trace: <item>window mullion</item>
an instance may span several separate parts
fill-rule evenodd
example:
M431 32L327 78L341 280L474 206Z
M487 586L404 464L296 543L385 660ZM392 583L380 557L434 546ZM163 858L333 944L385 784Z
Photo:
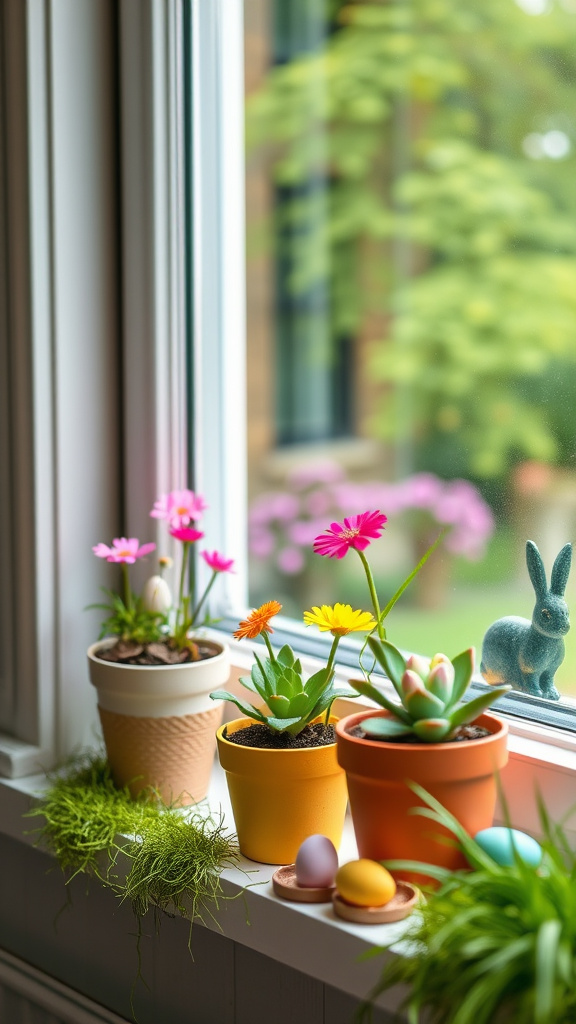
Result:
M125 530L148 541L154 533L148 512L158 494L187 485L186 372L184 292L183 160L181 135L183 91L179 49L181 37L181 4L175 0L159 3L154 0L121 0L119 12L121 111L121 160L123 303L124 482Z
M189 51L192 68L192 135L187 144L188 159L193 161L190 221L193 225L192 282L193 351L194 457L195 484L211 505L205 518L206 542L235 560L237 572L220 579L220 608L212 607L213 614L225 608L245 608L247 597L246 505L246 429L244 179L243 51L243 5L241 0L215 0L211 4L191 0Z

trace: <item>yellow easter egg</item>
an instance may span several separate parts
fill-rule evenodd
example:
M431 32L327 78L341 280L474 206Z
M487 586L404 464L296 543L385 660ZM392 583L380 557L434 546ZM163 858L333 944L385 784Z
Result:
M396 891L396 884L392 876L382 865L375 861L363 858L343 865L336 874L336 886L339 894L345 901L358 906L369 907L378 907L390 902Z

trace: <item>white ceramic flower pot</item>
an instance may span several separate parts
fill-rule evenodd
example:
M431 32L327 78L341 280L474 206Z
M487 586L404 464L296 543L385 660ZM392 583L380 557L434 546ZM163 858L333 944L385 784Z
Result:
M96 656L97 651L116 642L112 639L93 644L88 650L89 676L98 693L98 708L110 766L117 786L128 786L134 797L145 787L154 787L166 803L189 804L204 798L208 789L215 750L215 733L221 721L222 702L211 701L209 694L227 682L230 672L229 650L225 645L209 642L214 649L214 657L180 665L136 666L103 661Z

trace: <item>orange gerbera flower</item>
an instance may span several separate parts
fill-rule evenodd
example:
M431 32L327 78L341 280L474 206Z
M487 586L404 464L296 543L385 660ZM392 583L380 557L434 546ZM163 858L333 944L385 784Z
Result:
M259 608L254 610L248 615L247 619L240 622L239 627L233 634L234 638L239 639L245 638L254 639L263 632L272 633L273 631L268 621L274 616L280 612L282 605L278 602L273 600L263 604Z

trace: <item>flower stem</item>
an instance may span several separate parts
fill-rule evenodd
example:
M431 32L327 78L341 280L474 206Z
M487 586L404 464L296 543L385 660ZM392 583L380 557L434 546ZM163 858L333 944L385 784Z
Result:
M124 592L124 599L125 605L128 610L132 610L132 595L129 581L128 566L124 561L122 564L122 569Z
M333 672L334 662L339 642L341 638L340 635L334 635L329 657L326 668L327 672L326 682L326 686L328 686ZM325 724L328 727L330 718L332 706L331 702L326 709Z
M333 672L334 662L338 646L341 638L340 635L334 635L329 657L326 668L327 670L327 685Z
M183 541L183 546L182 561L180 577L179 594L175 630L177 633L180 620L180 614L184 607L184 595L186 572L188 564L188 550L190 546L190 541Z
M369 564L363 552L356 549L364 568L374 610L375 616L378 626L378 635L380 640L385 639L385 630L382 624L383 615L381 618L380 608L373 577Z
M191 626L194 626L198 617L200 610L206 599L218 574L215 570L202 596L193 610L190 622Z
M263 637L267 646L270 659L275 665L276 662L274 653L269 637L268 633L265 629L261 634Z

